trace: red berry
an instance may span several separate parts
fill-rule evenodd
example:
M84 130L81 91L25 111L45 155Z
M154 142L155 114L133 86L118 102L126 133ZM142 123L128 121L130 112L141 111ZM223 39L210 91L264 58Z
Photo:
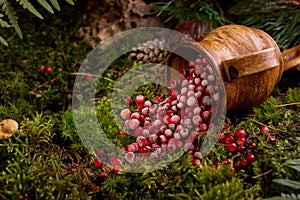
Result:
M49 74L51 74L53 70L51 66L47 66L45 69L45 72Z
M244 167L248 165L248 162L246 158L242 158L240 161L241 166L245 166Z
M121 171L119 169L115 168L113 168L112 171L113 173L117 174Z
M133 101L131 98L132 97L128 97L124 99L124 104L128 106L132 105Z
M104 150L100 148L100 149L97 150L96 154L100 157L104 155L105 153L105 151Z
M237 131L236 129L235 136L238 138L244 138L246 136L246 132L244 130L240 129L238 129Z
M238 149L237 147L238 152L242 153L246 152L246 148L245 145L241 144L243 145L238 145Z
M133 112L135 113L132 113L130 117L132 118L130 119L138 119L139 120L141 116L138 112ZM124 109L123 112L124 110L128 110L130 111L126 111L129 113L130 112L131 114L130 110L128 109Z
M138 149L135 145L131 144L130 145L129 144L127 148L128 152L137 152Z
M45 71L45 66L44 65L40 65L39 67L40 71Z
M163 100L161 96L155 96L154 99L154 103L158 103L157 104L161 102Z
M238 137L236 141L238 145L244 144L245 142L245 138L244 137L240 137L239 139Z
M145 101L145 99L143 95L138 95L136 98L136 103L140 105L144 105L143 104Z
M221 143L225 138L225 136L224 132L220 132L218 135L218 139Z
M94 163L94 165L96 168L100 168L103 164L103 162L101 160L97 159L95 159L93 165Z
M22 199L23 200L30 200L29 196L27 195L29 194L25 194Z
M192 162L193 165L196 166L201 165L201 160L199 159L193 159Z
M202 123L199 125L200 131L206 131L207 129L207 125L204 123Z
M142 136L140 136L136 138L136 144L137 142L140 147L144 147L146 145L147 141L148 140L144 137Z
M127 135L125 131L120 131L118 134L119 136L124 137Z
M93 76L89 73L85 75L85 80L89 81L93 79Z
M213 165L216 169L223 163L219 161L218 161L214 161L213 164Z
M267 139L267 141L272 143L276 141L276 137L273 135L272 134L268 134Z
M106 178L108 176L106 172L100 172L99 171L98 176L102 178Z
M233 162L229 159L227 158L223 160L224 165L229 165Z
M235 152L237 149L237 144L235 143L229 143L227 146L227 150L230 152Z
M237 170L241 169L241 165L240 162L234 162L233 165L233 167Z
M224 143L227 144L235 142L234 141L234 137L231 135L226 135L224 139Z
M256 159L255 155L251 153L247 154L246 158L248 162L254 162Z
M253 151L257 149L257 144L253 142L249 142L248 147L249 149L253 150Z
M270 131L268 127L264 125L260 128L260 133L263 134L268 134Z

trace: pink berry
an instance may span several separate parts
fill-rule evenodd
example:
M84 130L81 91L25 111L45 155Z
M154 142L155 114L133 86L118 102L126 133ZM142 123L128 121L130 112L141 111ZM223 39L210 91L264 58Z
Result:
M85 80L89 81L93 79L93 76L89 73L85 75Z
M182 138L186 138L189 134L189 130L186 128L181 128L180 130L180 134Z
M142 136L138 136L136 139L136 141L140 147L142 147L146 145L147 141L147 139L146 138Z
M209 111L204 111L201 116L203 120L207 121L211 121L210 120L211 115Z
M166 129L164 132L165 137L167 138L171 138L173 134L172 130L170 129Z
M192 96L188 98L187 101L187 105L191 107L192 106L196 105L197 101L197 98L194 96Z
M198 115L194 115L192 118L193 123L195 126L199 126L200 124L201 122L202 124L202 118Z
M203 158L202 157L201 153L199 151L195 151L197 152L194 152L194 158L199 159Z
M130 118L131 114L131 111L128 109L123 109L120 114L120 115L123 119L127 119Z
M128 106L132 105L133 101L130 97L128 97L124 99L124 104Z
M112 156L110 159L110 163L111 163L113 167L121 167L122 165L122 160L118 157L116 156Z
M105 153L104 149L101 148L97 150L96 154L100 157L104 155Z
M128 144L127 151L130 152L137 152L138 148L136 148L136 146L132 144L130 144L129 146Z
M199 125L200 131L206 131L207 129L207 125L204 123L202 123Z
M235 152L237 149L237 144L235 143L229 143L227 146L228 153L229 152Z
M136 97L136 103L140 105L144 105L143 104L145 101L145 99L143 95L139 95L137 96Z
M139 121L138 119L131 119L129 122L129 128L133 129L134 130L139 127L140 122Z
M161 135L159 136L160 140L161 143L166 143L167 141L167 139L165 135Z
M169 140L168 145L168 152L173 153L177 150L176 143L174 142L170 142Z
M127 152L125 155L125 160L129 163L133 163L135 160L135 154L132 152Z
M135 112L131 114L131 119L138 119L139 120L141 116L138 112ZM128 110L129 110L129 109L128 108Z
M240 129L238 129L237 131L236 129L235 136L238 138L244 138L246 136L246 132L244 130Z
M167 87L170 89L172 89L176 87L177 85L177 84L176 80L172 79L167 82Z
M180 117L177 115L173 115L170 120L170 123L172 123L176 125L180 123Z
M202 104L207 107L210 107L211 105L211 100L209 96L204 96L202 99Z
M225 136L224 132L220 132L218 135L218 141L222 142L224 140Z

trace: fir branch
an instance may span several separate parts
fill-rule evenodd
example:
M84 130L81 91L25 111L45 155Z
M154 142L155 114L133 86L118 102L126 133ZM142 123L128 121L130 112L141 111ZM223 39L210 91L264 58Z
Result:
M46 0L37 0L37 2L49 12L53 14L54 14L54 12L52 8L47 2Z
M0 37L0 41L3 45L8 46L8 44L6 40L1 36Z
M299 27L300 23L300 5L295 3L286 1L282 1L256 0L257 1L249 0L242 0L237 4L230 9L229 12L232 16L233 20L237 23L256 28L263 30L269 34L277 43L282 50L295 46L300 43L300 31Z
M41 19L43 19L42 15L38 12L32 4L27 0L15 0L25 9L26 9L36 16Z
M5 17L4 16L4 15L0 13L0 22L1 27L5 28L9 28L12 26L10 24L2 19L1 18Z
M72 0L64 0L71 5L74 5L74 1Z
M18 24L18 16L17 18L16 13L14 9L11 5L11 3L6 0L1 0L0 3L0 4L2 7L2 12L4 12L8 18L10 23L11 23L12 27L14 28L18 35L21 39L23 38L21 30Z
M155 7L154 8L156 11L158 16L164 13L166 13L169 17L164 21L167 22L173 19L177 19L181 21L188 21L195 20L203 22L208 23L213 27L215 27L231 23L231 22L222 16L222 13L220 14L215 7L219 7L212 4L214 3L198 0L190 1L184 0L176 1L172 0L170 1L157 3Z
M56 10L60 11L60 7L57 1L58 0L50 0L51 3Z

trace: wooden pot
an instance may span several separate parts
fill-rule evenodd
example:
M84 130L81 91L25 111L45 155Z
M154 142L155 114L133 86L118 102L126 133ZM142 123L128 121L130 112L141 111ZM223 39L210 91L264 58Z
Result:
M181 43L174 49L174 53L168 58L168 65L177 70L188 69L187 60L183 59L189 57L192 59L195 54L201 54L206 56L224 83L226 95L227 110L245 109L259 104L267 98L275 86L281 78L283 71L287 70L294 67L300 63L300 45L288 50L281 52L275 41L266 33L261 30L240 25L227 25L215 29L208 34L204 39L199 42L191 42L189 41ZM176 51L185 54L183 57L178 55Z

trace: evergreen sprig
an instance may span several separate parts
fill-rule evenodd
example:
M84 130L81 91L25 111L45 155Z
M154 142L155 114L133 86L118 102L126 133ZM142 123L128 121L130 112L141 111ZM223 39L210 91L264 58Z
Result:
M284 1L276 0L278 1L262 0L242 0L230 9L229 12L233 18L232 20L237 23L256 28L266 31L277 43L281 49L286 49L296 45L300 43L300 5L295 3L291 1Z
M18 18L16 10L17 8L9 1L11 0L0 0L0 5L1 9L0 14L0 24L2 28L8 28L12 27L21 39L23 38L22 32L19 26ZM33 14L37 17L41 19L43 19L42 15L37 10L35 6L28 1L30 0L16 0L22 7L23 9L27 10ZM60 11L60 7L58 2L56 1L58 0L50 0L50 4L45 0L37 0L38 3L45 9L49 12L53 14L54 14L54 11L52 7L53 7L57 10ZM0 41L3 45L8 46L8 44L6 40L1 36L0 37ZM68 4L74 5L74 0L65 0ZM1 19L5 16L7 17L8 21Z
M172 0L170 1L157 3L155 7L158 16L162 14L162 13L166 13L169 17L164 21L167 22L173 19L176 19L180 21L186 21L195 20L203 22L210 24L214 28L218 26L223 25L230 23L230 21L224 17L222 16L222 12L221 10L217 11L216 7L219 7L211 1L194 0L192 1L184 0L174 1L176 0Z

